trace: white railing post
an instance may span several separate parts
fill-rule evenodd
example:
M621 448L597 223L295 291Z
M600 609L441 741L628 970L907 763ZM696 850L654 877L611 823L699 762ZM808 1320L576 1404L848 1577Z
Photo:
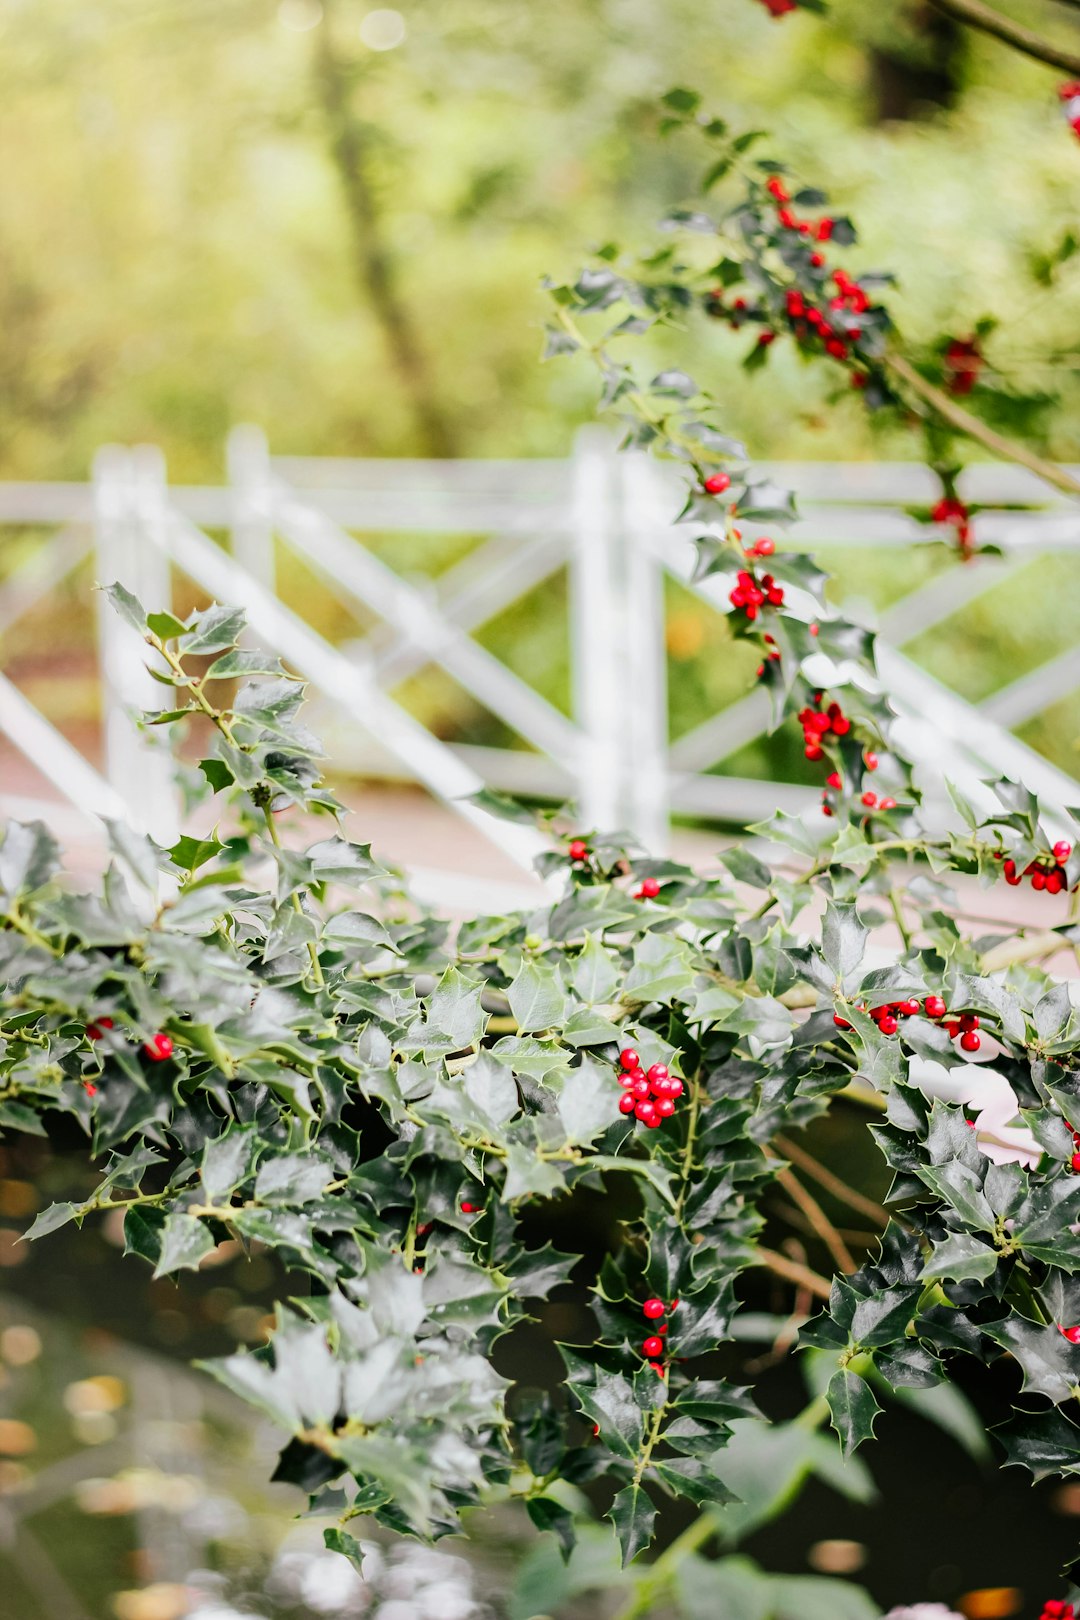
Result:
M232 507L231 542L233 554L239 564L269 591L274 592L276 575L272 494L272 467L267 439L259 426L238 423L229 433L226 448L226 460Z
M100 592L98 617L105 769L107 780L127 805L131 822L166 845L178 836L179 820L171 757L164 743L150 742L135 723L140 710L164 707L163 688L147 673L145 644ZM94 462L96 574L100 586L121 582L150 611L169 608L171 599L169 564L159 538L166 508L164 463L159 452L147 446L134 453L112 445L99 451Z
M619 558L623 576L624 625L622 674L622 741L620 747L631 829L652 853L664 853L669 843L668 693L664 570L653 543L654 533L671 525L671 491L657 478L655 464L644 454L624 454L619 458L620 528Z
M570 626L574 711L582 736L576 771L580 827L612 831L628 826L624 765L620 752L622 694L627 662L633 656L622 627L622 572L619 568L614 453L609 435L603 429L585 428L576 435L572 469L573 533L569 569Z

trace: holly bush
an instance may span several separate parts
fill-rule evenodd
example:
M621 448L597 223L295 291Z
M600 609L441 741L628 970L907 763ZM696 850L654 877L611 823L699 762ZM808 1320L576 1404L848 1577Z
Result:
M11 1132L82 1132L101 1178L89 1199L52 1205L28 1236L121 1208L127 1249L166 1277L196 1267L226 1239L274 1252L292 1280L267 1343L206 1368L286 1434L277 1472L336 1520L326 1544L359 1560L358 1518L427 1539L456 1531L465 1510L513 1498L569 1554L593 1507L607 1510L622 1549L627 1617L678 1593L746 1594L760 1616L813 1613L808 1582L768 1578L743 1559L699 1557L713 1538L728 1549L760 1516L762 1458L770 1507L811 1471L842 1481L830 1425L845 1458L871 1438L880 1403L947 1385L966 1358L1001 1362L1016 1413L996 1434L1006 1459L1040 1478L1080 1467L1080 1034L1069 988L1047 965L1079 943L1080 813L1040 805L1022 783L990 781L975 795L930 796L875 667L873 632L838 612L813 561L774 537L795 514L793 496L756 471L708 393L682 369L641 376L612 346L673 319L685 277L624 274L611 255L556 289L549 351L590 354L631 444L674 461L687 477L681 531L696 542L700 572L723 580L733 633L756 644L776 726L796 724L823 776L823 814L774 816L702 873L640 850L626 836L552 817L546 898L531 911L448 923L414 905L397 875L348 838L301 715L303 684L246 642L241 611L215 604L181 620L108 586L113 605L140 634L168 704L145 723L183 733L200 754L198 826L169 847L110 823L111 862L98 893L73 893L45 827L11 823L0 846L0 1126ZM793 1318L773 1335L809 1367L814 1394L794 1422L772 1423L756 1405L750 1368L725 1353L746 1336L747 1275L760 1268L794 1291ZM501 1342L568 1281L588 1293L594 1328L581 1343L557 1345L562 1377L535 1391L506 1377ZM884 1208L822 1168L790 1134L837 1109L861 1109L893 1180ZM1031 936L966 912L948 883L953 874L994 890L1026 879L1045 896L1046 926ZM608 1253L560 1249L567 1199L614 1193L623 1216ZM765 1242L780 1187L834 1275ZM778 308L761 219L742 209L743 274ZM806 1183L820 1182L874 1227L856 1256ZM699 1515L653 1563L640 1562L664 1503L685 1500ZM855 1620L873 1612L856 1589L826 1582L817 1603ZM857 310L871 376L884 322ZM771 164L754 179L762 211L777 201Z

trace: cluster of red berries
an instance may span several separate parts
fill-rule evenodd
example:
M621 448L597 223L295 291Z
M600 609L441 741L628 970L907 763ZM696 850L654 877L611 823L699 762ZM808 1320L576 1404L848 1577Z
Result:
M657 1128L675 1113L677 1100L685 1089L683 1080L672 1075L665 1064L654 1064L647 1071L643 1068L637 1051L627 1047L619 1053L619 1083L625 1090L619 1102L619 1111L625 1115L632 1115L648 1128Z
M797 716L803 728L805 757L812 761L820 760L824 755L823 740L830 733L838 737L846 735L851 730L851 721L843 712L841 705L834 701L822 710L823 693L815 693L812 706L803 707Z
M1060 85L1058 92L1066 119L1076 135L1080 139L1080 82L1070 81Z
M860 797L861 804L869 810L887 811L896 808L897 801L889 795L880 797L871 790L865 790Z
M668 1331L667 1324L661 1321L667 1309L674 1311L679 1303L678 1299L673 1300L669 1307L665 1307L664 1302L658 1298L652 1297L644 1302L642 1309L643 1314L648 1321L656 1325L642 1344L642 1350L654 1372L661 1377L665 1377L665 1370L658 1358L664 1354L665 1349L664 1338Z
M158 1031L143 1043L143 1051L152 1061L161 1062L168 1060L172 1056L174 1049L173 1040L168 1034ZM106 1032L114 1028L114 1022L110 1017L101 1016L86 1025L85 1032L88 1038L94 1042L102 1039Z
M1070 1160L1071 1169L1076 1173L1080 1173L1080 1132L1073 1127L1070 1122L1065 1121L1066 1126L1069 1130L1073 1138L1074 1150Z
M1076 1612L1073 1604L1062 1600L1046 1600L1039 1620L1077 1620Z
M830 794L842 794L844 786L842 777L837 770L833 770L826 779L826 785L822 792L822 813L828 817L834 816L837 802ZM878 799L875 795L864 793L861 800L868 808L889 809L895 808L896 801L887 797ZM879 760L875 752L869 750L864 753L864 765L866 770L872 772L878 768ZM808 735L804 724L804 739L809 747L816 743L816 737Z
M889 1036L897 1033L900 1019L912 1017L924 1012L927 1017L937 1022L944 1021L947 1032L952 1039L959 1037L961 1048L969 1052L978 1051L981 1045L981 1038L978 1033L979 1021L977 1015L965 1013L957 1017L949 1017L945 1002L940 996L932 995L925 998L922 1004L915 998L908 998L869 1009L863 1004L857 1004L860 1011L866 1012L876 1024L881 1034ZM834 1022L840 1029L852 1029L851 1023L839 1014L834 1014Z
M945 352L945 384L949 392L956 396L970 395L976 384L984 361L977 340L973 337L969 339L952 339Z
M995 858L1002 861L1002 868L1006 883L1018 887L1027 876L1033 890L1046 892L1054 896L1068 888L1068 877L1064 868L1072 853L1072 845L1063 839L1054 845L1049 857L1041 856L1028 863L1021 873L1018 869L1014 860L1005 857L1003 851L995 852Z
M729 600L734 607L743 611L748 622L756 619L762 607L767 606L778 608L784 604L784 591L775 581L771 574L763 574L759 583L752 571L745 570L738 572L736 585L729 594Z
M936 523L952 527L962 557L970 555L973 539L973 531L970 511L966 504L954 497L944 497L931 509L931 518Z

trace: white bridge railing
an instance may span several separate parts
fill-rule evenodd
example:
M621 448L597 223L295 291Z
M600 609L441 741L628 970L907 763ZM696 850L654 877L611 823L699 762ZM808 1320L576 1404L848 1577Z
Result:
M153 447L102 449L90 484L0 484L0 524L42 528L42 542L0 582L0 634L91 554L97 581L122 580L150 607L169 604L175 569L213 598L244 603L255 637L278 652L342 718L332 729L332 753L345 767L419 781L527 870L541 843L530 829L489 817L469 801L482 786L578 802L581 826L629 827L652 848L663 849L672 811L735 824L815 803L809 788L707 773L769 724L765 695L754 692L671 743L668 739L665 574L690 585L692 547L669 522L681 496L677 478L640 456L618 456L606 434L587 429L568 460L463 462L371 461L272 457L259 430L241 426L229 436L227 488L168 486L162 456ZM961 785L1000 771L1021 779L1053 805L1077 803L1080 787L1008 731L1080 684L1080 647L1050 660L974 707L911 663L898 649L1048 550L1080 548L1080 509L1021 469L987 464L966 470L964 494L979 507L975 534L1004 553L946 570L896 603L881 618L880 666L931 792L946 776ZM104 768L96 770L0 674L0 729L81 812L125 816L163 837L178 815L169 761L132 726L132 710L159 704L159 689L144 671L142 644L99 597L97 610L104 730ZM802 519L791 534L804 547L908 547L942 537L903 509L933 504L940 492L932 472L918 464L810 464L766 468L798 491ZM476 631L561 568L566 570L574 710L569 718L482 646ZM433 736L391 694L407 677L435 664L504 723L525 746L500 749L450 745ZM290 548L370 630L341 646L332 645L282 600L275 581L280 545ZM404 577L364 543L363 536L425 533L486 537L435 582ZM716 580L689 586L723 612L728 605ZM227 531L227 547L205 532Z

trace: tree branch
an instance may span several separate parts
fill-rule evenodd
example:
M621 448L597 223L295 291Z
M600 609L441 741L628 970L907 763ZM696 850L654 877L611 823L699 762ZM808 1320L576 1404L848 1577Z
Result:
M838 1268L846 1274L852 1274L857 1268L856 1262L839 1232L814 1197L798 1180L789 1169L777 1171L777 1180L802 1212L813 1231L825 1245Z
M981 443L1003 459L1026 467L1050 485L1069 495L1080 496L1080 482L1058 465L1041 457L997 433L935 385L930 383L902 356L891 352L885 356L885 364L942 417L963 433ZM1080 73L1080 58L1076 69Z
M1080 55L1061 49L1026 27L1002 15L980 0L930 0L930 4L947 16L996 38L1028 56L1073 75L1080 75ZM1075 4L1077 0L1065 0L1065 3Z
M337 168L353 238L356 275L378 321L430 456L447 457L456 454L456 435L446 414L439 406L429 366L399 288L394 263L384 239L384 215L369 173L366 133L351 104L347 67L337 52L331 32L331 16L327 0L321 25L316 31L314 83L328 131L332 157Z
M868 1218L877 1226L885 1227L893 1217L884 1207L852 1188L797 1144L784 1136L776 1136L773 1140L780 1152L816 1181L832 1196Z
M815 1296L827 1301L831 1294L831 1285L829 1281L808 1267L769 1249L759 1247L756 1251L757 1259L756 1263L770 1270L779 1276L802 1287Z

